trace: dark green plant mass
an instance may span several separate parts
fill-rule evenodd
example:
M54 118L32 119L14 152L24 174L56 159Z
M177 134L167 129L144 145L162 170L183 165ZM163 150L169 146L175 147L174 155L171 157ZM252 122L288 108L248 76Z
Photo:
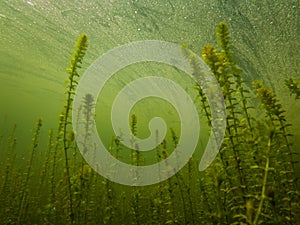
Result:
M0 136L0 224L45 224L49 225L66 224L90 225L97 224L126 224L210 225L220 224L255 225L261 224L292 225L300 224L300 198L295 171L296 165L293 140L286 114L277 95L260 81L254 82L252 87L247 86L243 79L243 71L238 65L238 61L231 41L229 29L222 21L216 28L217 46L207 45L202 50L202 57L219 83L224 96L227 114L226 121L226 134L216 159L205 171L198 172L199 157L195 154L181 171L164 182L144 187L129 187L114 183L97 174L85 161L80 154L74 139L74 133L70 125L72 104L75 93L82 61L87 49L88 42L87 35L81 35L77 41L68 72L65 107L60 115L57 128L49 131L48 142L45 146L39 144L39 137L41 132L42 120L38 119L26 159L28 163L20 163L22 157L14 150L19 141L15 134L16 126L7 134L3 132ZM134 149L140 149L133 136L131 150L122 145L120 137L113 137L108 148L112 155L120 160L128 153L132 165L145 166L145 156ZM97 148L90 140L91 133L90 128L94 120L93 109L96 103L92 96L87 94L78 113L82 113L86 121L76 121L84 124L85 136L82 143L86 148L83 153ZM178 144L180 139L175 129L170 128L171 141L163 140L153 151L158 162L167 158ZM212 127L212 117L209 105L216 102L209 102L201 86L196 84L194 89L198 97L196 103L201 109L199 117L207 121L208 127ZM188 61L195 76L204 72L196 56L187 47L183 45L182 52ZM139 114L132 114L128 122L131 128L132 136L140 135ZM299 86L296 80L288 79L285 84L296 99L300 96ZM110 170L114 170L113 164Z
M286 79L285 84L290 91L291 96L292 95L295 95L295 99L300 99L300 89L299 84L295 79L291 78L287 80Z

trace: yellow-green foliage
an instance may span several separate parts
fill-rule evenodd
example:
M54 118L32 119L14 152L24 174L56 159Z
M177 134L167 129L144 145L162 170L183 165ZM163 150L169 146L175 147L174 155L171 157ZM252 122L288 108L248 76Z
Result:
M216 33L218 47L209 44L202 49L202 57L213 73L221 86L225 101L227 113L226 124L226 135L219 153L219 157L205 173L216 181L210 183L207 179L203 178L203 182L208 183L209 188L215 192L203 189L202 197L211 202L215 202L217 211L206 212L207 220L214 224L289 224L299 220L297 216L300 207L295 207L300 198L295 176L293 154L289 138L291 135L288 130L290 124L286 123L285 113L275 94L258 82L254 83L257 94L266 113L267 119L263 116L254 119L251 115L255 114L250 103L250 93L241 76L242 71L238 66L232 47L229 31L226 24L222 22L217 25ZM199 94L204 114L211 125L211 116L206 98L201 88L197 83L196 88ZM200 73L201 69L194 56L183 51L193 69L193 73ZM295 82L289 81L293 94L297 94L297 86Z
M78 69L81 68L82 61L87 49L88 45L88 39L86 34L82 34L78 39L75 45L73 56L70 60L71 64L69 68L67 68L68 74L69 74L67 82L67 92L66 90L67 97L66 102L63 113L64 118L63 129L63 142L65 157L65 164L66 178L68 186L69 204L69 210L70 220L72 224L74 220L73 206L72 191L70 177L68 158L68 150L72 141L73 143L74 136L72 131L68 132L67 128L70 123L70 118L69 114L72 107L73 97L75 93L78 82L76 80L79 76ZM69 134L69 138L67 137Z
M49 133L48 145L43 149L37 144L42 120L38 120L33 136L28 165L20 165L21 158L17 157L14 149L17 144L14 127L12 132L7 137L1 134L0 151L1 158L0 171L0 224L88 224L183 224L200 225L247 224L252 225L265 224L291 225L300 224L299 192L295 177L291 135L284 111L276 94L259 82L254 83L254 96L242 78L243 71L239 68L233 49L227 25L222 22L216 28L218 46L208 45L202 49L202 57L209 67L219 83L223 92L227 112L226 125L226 135L217 157L206 171L198 172L199 159L194 156L180 172L167 180L158 184L144 187L128 187L111 182L97 174L81 157L74 141L74 132L69 128L71 107L77 84L78 72L87 48L87 36L83 35L79 38L68 69L67 96L65 108L59 118L57 130ZM169 143L165 140L154 149L158 162L166 159L179 142L180 137L170 127L173 143ZM87 95L80 113L85 115L85 126L88 131L94 118L92 111L96 100ZM207 119L209 126L212 120L208 101L201 87L197 83L195 87L199 95L199 104L203 109L201 116ZM194 74L202 72L196 56L183 45L182 52L188 60ZM119 160L122 156L124 147L118 137L113 137L108 150ZM299 96L299 87L296 81L288 80L286 84L297 99ZM131 164L136 165L144 165L143 159L139 155L138 151L132 150ZM130 122L132 134L137 135L139 126L137 116L133 115ZM93 150L95 146L89 141L90 132L86 132L85 145ZM134 150L139 148L133 139L132 144ZM256 116L259 109L260 117Z

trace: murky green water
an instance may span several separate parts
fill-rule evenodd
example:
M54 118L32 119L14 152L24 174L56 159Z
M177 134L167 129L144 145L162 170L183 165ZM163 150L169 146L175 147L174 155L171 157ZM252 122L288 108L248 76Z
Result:
M286 97L281 88L283 80L288 77L299 77L297 64L299 45L297 39L299 32L297 18L298 8L297 1L270 2L266 1L221 1L102 1L83 2L77 1L65 1L59 4L52 1L1 1L1 65L0 69L1 81L1 117L7 115L10 121L22 122L29 121L21 127L31 126L37 116L42 116L49 125L56 120L56 116L60 111L64 97L64 83L66 76L64 68L68 66L69 53L77 36L84 32L90 36L90 48L85 59L84 68L105 52L116 46L139 40L155 39L187 44L196 52L200 53L200 49L208 43L215 43L214 35L216 23L223 20L229 24L239 60L239 64L245 71L244 76L249 82L254 79L262 78L280 94ZM296 117L297 108L286 105L292 117Z
M135 41L148 40L159 40L188 45L195 52L201 56L201 50L206 44L216 44L215 33L216 25L223 20L229 26L238 64L245 71L242 75L249 88L253 80L260 79L280 97L280 101L285 108L287 117L292 125L291 131L295 133L293 149L300 149L299 133L300 121L300 101L293 100L284 84L284 80L292 77L300 81L299 64L299 4L297 0L277 1L258 1L214 0L210 1L200 0L185 1L181 0L170 0L126 1L116 0L78 1L72 0L59 2L55 1L33 0L1 0L0 5L0 119L1 134L8 135L16 122L17 152L26 155L31 142L32 132L37 117L43 117L43 124L40 145L47 145L47 133L50 128L57 128L58 116L62 109L65 101L65 82L67 78L65 68L69 66L68 59L75 40L82 32L89 35L89 47L81 70L82 74L95 59L115 47ZM111 100L128 80L150 75L158 75L162 73L174 79L195 99L197 94L193 88L193 80L186 77L182 79L182 73L171 68L143 64L130 67L118 72L109 82L98 100L97 111L97 121L103 129L98 130L107 146L111 143L112 130L108 120ZM166 119L168 125L176 128L179 133L178 116L173 108L163 101L153 100L151 104L141 102L141 108L136 110L136 114L140 113L140 125L146 128L148 119L159 114ZM206 142L207 134L202 134L201 145ZM147 131L140 136L147 136Z

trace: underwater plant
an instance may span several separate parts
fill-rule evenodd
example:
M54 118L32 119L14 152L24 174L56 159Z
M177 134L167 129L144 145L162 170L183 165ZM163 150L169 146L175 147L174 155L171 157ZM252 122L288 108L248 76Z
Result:
M26 176L22 184L21 190L23 190L20 194L20 198L18 210L18 224L22 223L27 220L27 212L29 205L28 207L29 202L27 201L29 188L29 180L32 175L32 168L33 162L38 144L38 139L41 129L42 124L42 120L40 117L37 122L35 130L33 135L31 147L30 156L27 167Z
M68 153L69 145L67 136L68 134L68 130L67 128L70 123L70 113L73 101L73 97L75 94L76 87L78 83L75 79L79 77L78 69L81 68L82 61L87 49L88 43L88 39L86 34L82 34L78 39L75 45L75 49L73 54L73 58L70 59L71 65L67 69L69 76L67 82L68 83L67 88L66 95L67 93L66 103L64 107L63 116L64 120L63 121L63 145L65 157L66 180L68 184L69 198L69 203L70 217L72 224L74 219L72 194L70 176L68 158ZM70 132L69 135L73 135Z
M299 84L295 79L291 78L287 80L285 80L285 84L290 91L290 95L295 95L295 99L300 99L300 89Z
M199 156L195 154L181 170L169 179L154 185L142 187L133 187L117 184L97 174L84 160L74 140L74 133L70 127L72 105L80 69L88 44L87 36L83 33L77 41L68 71L69 75L66 87L66 103L63 111L59 116L57 127L48 133L48 143L44 146L38 143L43 122L38 120L32 135L32 141L26 163L21 164L23 155L16 154L17 139L14 126L9 134L1 133L0 140L1 161L0 168L0 224L76 224L80 225L107 224L172 224L217 225L230 224L249 225L268 224L289 225L300 224L300 195L296 177L293 138L290 128L291 124L287 120L285 111L277 95L260 81L254 82L252 87L243 80L243 71L240 67L231 40L229 30L226 23L220 22L216 28L217 46L207 45L201 50L202 57L219 83L223 93L227 112L226 125L226 135L215 161L204 171L199 172L198 167ZM122 160L128 154L132 165L141 166L147 164L144 155L139 153L139 146L134 137L139 134L139 116L132 114L129 122L132 136L130 149L121 143L121 137L112 137L108 149L115 158ZM95 150L96 146L90 142L91 126L95 118L93 111L96 100L90 95L85 95L80 111L84 116L84 121L76 121L84 124L85 136L83 140L86 152ZM180 138L174 129L170 128L170 138L158 143L153 151L157 162L165 160L177 146ZM208 127L212 126L212 117L209 105L215 102L208 102L206 95L200 85L196 84L193 89L197 95L196 104L201 108L199 116L207 122ZM193 73L203 73L196 56L191 53L187 46L182 46L182 53L188 61ZM290 78L285 84L295 98L299 99L299 86L296 80ZM114 164L109 168L114 171ZM199 148L203 147L201 142Z
M288 130L290 124L286 123L285 112L273 93L258 82L255 87L266 111L269 120L266 121L264 117L254 119L252 110L254 104L250 97L250 90L245 85L241 76L242 71L237 65L230 39L229 31L225 22L220 22L216 31L218 48L211 45L205 46L202 51L202 58L211 69L222 89L226 105L227 115L226 121L227 125L225 137L217 159L205 172L216 180L208 185L216 191L213 195L217 199L209 199L205 202L213 201L217 206L217 212L207 216L207 220L215 224L235 224L239 223L256 224L262 223L267 224L293 224L298 218L299 206L295 206L299 200L299 194L294 169L294 155L289 138L291 135ZM196 83L195 87L199 94L201 104L209 125L211 126L211 115L206 97L200 86ZM201 73L202 69L192 54L183 49L183 53L190 63L194 73ZM293 82L289 82L293 94L297 93L297 85ZM274 197L278 198L274 209ZM262 173L256 173L255 170L261 170ZM275 194L276 190L281 190L279 194ZM215 166L219 170L213 169ZM284 196L287 192L289 196Z

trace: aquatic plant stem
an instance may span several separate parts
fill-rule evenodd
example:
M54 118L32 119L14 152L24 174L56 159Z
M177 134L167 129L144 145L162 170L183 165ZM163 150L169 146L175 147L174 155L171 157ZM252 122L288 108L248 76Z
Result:
M63 144L65 160L66 180L67 180L69 200L70 219L72 224L74 223L73 203L72 198L72 191L70 177L68 158L68 150L69 148L67 134L68 132L67 128L70 123L69 120L70 112L72 108L73 98L77 85L76 77L80 77L76 69L81 68L81 64L84 56L87 49L88 44L87 35L83 34L77 39L75 50L73 56L74 56L71 60L71 66L67 70L69 74L68 80L67 93L67 98L64 112L63 135Z
M30 161L29 159L26 175L25 180L23 184L22 183L23 187L21 194L19 205L18 220L18 224L22 224L23 222L21 221L22 217L23 216L27 216L22 214L26 214L26 213L28 206L29 205L25 206L27 197L28 197L28 185L32 170L33 159L35 154L36 149L38 145L38 139L40 132L40 131L42 124L42 120L43 119L39 118L36 125L35 131L33 135L31 146L31 150Z
M269 152L270 154L272 139L273 134L272 130L268 141L266 156L266 162L264 170L264 175L263 180L261 193L259 205L253 222L253 225L257 225L259 217L262 212L262 210L265 197L266 199L266 194L265 196L267 181L269 168L270 162Z

